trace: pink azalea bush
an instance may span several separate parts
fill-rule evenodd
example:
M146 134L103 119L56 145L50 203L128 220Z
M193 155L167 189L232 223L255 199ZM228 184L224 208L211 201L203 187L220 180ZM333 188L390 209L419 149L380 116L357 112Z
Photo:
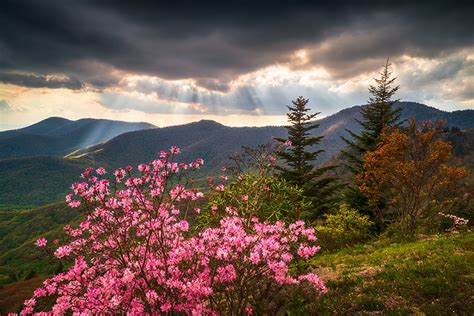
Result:
M144 314L163 313L212 314L251 314L259 311L262 303L272 299L273 295L284 288L302 286L311 288L314 294L327 291L322 280L313 273L298 273L291 267L294 262L311 258L319 250L313 228L305 228L304 222L298 221L288 225L280 221L273 223L263 222L255 218L248 222L237 216L230 205L227 210L228 215L222 218L218 225L191 232L188 217L200 211L196 204L204 195L191 187L190 172L200 168L203 163L202 158L187 164L173 162L173 157L181 152L174 146L169 152L160 152L160 158L148 164L140 164L136 170L130 167L113 171L113 180L107 180L108 174L104 168L86 170L82 175L83 180L72 185L74 193L66 197L71 208L82 206L88 211L87 218L76 228L64 227L70 241L60 245L55 241L53 246L48 246L46 239L40 238L35 244L42 249L50 249L56 258L69 261L71 265L66 272L60 273L44 281L43 286L35 290L32 299L26 300L22 314L30 314L44 306L39 302L49 297L55 300L51 310L54 314L77 313L93 314L118 313Z

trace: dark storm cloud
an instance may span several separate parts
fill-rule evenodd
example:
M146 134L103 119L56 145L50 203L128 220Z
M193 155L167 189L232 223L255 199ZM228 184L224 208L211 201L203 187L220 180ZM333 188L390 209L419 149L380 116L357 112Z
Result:
M27 87L32 87L37 88L41 87L52 88L65 88L73 90L79 90L84 88L84 84L79 80L74 78L52 77L41 75L28 74L6 73L0 73L0 83L7 83Z
M252 1L217 1L213 3L176 1L171 4L166 1L117 1L7 0L0 3L0 71L30 73L39 78L52 74L63 74L98 88L116 85L120 78L110 72L110 69L171 79L193 78L202 86L221 91L226 91L226 84L237 76L277 62L290 62L290 56L296 49L309 48L309 64L321 65L337 77L348 77L380 67L380 59L407 54L412 56L435 57L473 45L473 4L457 4L452 1L407 2L395 1L352 2L348 1L319 2L281 1L262 2ZM4 77L15 83L18 77Z

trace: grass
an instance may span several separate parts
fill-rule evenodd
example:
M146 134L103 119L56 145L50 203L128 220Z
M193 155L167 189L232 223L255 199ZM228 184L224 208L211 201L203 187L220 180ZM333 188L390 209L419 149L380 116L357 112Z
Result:
M390 314L394 315L417 314L452 314L471 315L474 310L474 232L458 235L446 235L413 242L388 244L376 243L342 250L336 253L317 256L312 263L317 271L327 282L329 293L312 305L311 310L318 314Z

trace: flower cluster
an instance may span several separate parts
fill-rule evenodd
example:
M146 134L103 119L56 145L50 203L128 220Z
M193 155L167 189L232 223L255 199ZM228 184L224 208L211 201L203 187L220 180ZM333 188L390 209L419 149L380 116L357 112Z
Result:
M75 313L100 314L117 313L146 314L173 312L195 314L229 313L234 314L251 314L257 304L273 289L304 284L314 289L315 293L327 291L322 280L315 273L297 274L290 267L299 258L308 259L320 249L315 244L316 239L313 228L306 228L302 220L286 226L283 222L269 223L253 218L249 224L234 214L230 206L229 215L221 219L218 226L205 228L195 233L190 233L190 225L187 219L188 211L200 212L195 202L204 195L194 189L188 189L187 172L199 168L204 162L200 159L188 164L179 164L172 161L172 157L180 153L179 148L174 147L168 152L161 152L158 160L138 166L137 171L130 167L114 171L115 181L110 182L102 176L107 174L104 168L86 170L82 175L84 181L73 184L74 195L68 195L67 200L72 208L82 205L88 210L88 217L75 230L66 225L65 230L71 241L54 249L54 255L60 260L70 260L72 264L69 269L46 280L41 288L36 289L32 298L26 301L22 314L28 314L34 312L38 300L48 296L56 297L51 311L55 314ZM47 240L41 237L36 243L38 247L46 248Z
M461 227L466 226L468 225L469 221L470 220L460 217L451 214L447 214L440 212L438 214L445 218L452 220L453 224L453 225L449 230L449 231L454 232L458 232Z

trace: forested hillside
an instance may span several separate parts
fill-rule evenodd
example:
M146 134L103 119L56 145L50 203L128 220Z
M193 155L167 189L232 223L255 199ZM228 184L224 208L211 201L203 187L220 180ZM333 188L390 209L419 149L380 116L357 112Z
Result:
M100 119L82 119L73 121L57 117L51 117L30 126L20 129L0 132L0 159L15 158L33 156L64 156L75 150L88 147L87 146L108 140L122 133L144 129L153 128L154 126L148 123L133 123Z
M61 200L68 190L69 184L79 176L79 171L87 166L96 167L100 165L109 168L114 168L125 165L134 165L143 161L150 161L155 158L160 150L169 148L174 145L181 147L183 160L199 156L205 160L205 174L215 174L224 165L228 163L228 155L240 150L242 145L254 145L268 143L274 137L285 137L287 131L281 127L228 127L213 121L204 120L199 122L163 128L152 128L121 134L106 142L78 150L64 158L46 157L27 157L20 159L0 159L0 189L0 207L7 208L13 206L36 206ZM355 119L360 119L360 107L356 106L317 121L321 125L312 133L324 136L319 146L325 150L318 158L318 164L324 163L339 153L344 146L341 136L347 136L346 128L358 133L359 127ZM474 128L474 110L446 112L414 102L401 102L396 104L402 109L402 119L413 117L420 121L432 118L446 120L446 128L457 127L463 129ZM50 135L61 135L67 139L80 139L72 135L78 131L70 127L70 122L54 118L54 128L49 124L39 124L28 128L29 132L45 135L40 137L23 134L17 137L35 138L35 143L42 149L55 145L47 140ZM469 141L457 141L455 154L470 157L472 150ZM471 139L471 132L459 132L458 138ZM19 143L15 145L30 151L29 145ZM44 147L40 141L44 136L49 145ZM80 127L79 131L87 130L87 127ZM117 130L113 129L108 135Z

